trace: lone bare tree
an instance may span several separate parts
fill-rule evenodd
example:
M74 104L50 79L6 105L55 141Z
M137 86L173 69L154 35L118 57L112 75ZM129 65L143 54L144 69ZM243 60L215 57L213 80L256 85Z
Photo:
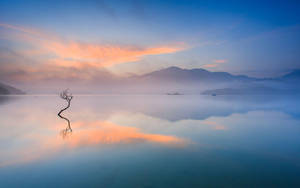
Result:
M61 115L61 113L70 107L71 99L72 101L73 97L72 94L68 92L68 89L60 93L60 97L68 102L67 106L59 111L58 116L63 119L67 121L68 123L68 124L67 128L62 130L61 133L64 139L67 135L67 134L72 132L72 130L69 119L68 119L65 117Z

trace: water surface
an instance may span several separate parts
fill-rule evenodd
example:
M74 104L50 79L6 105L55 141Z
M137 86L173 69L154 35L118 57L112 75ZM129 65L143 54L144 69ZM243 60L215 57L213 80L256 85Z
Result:
M167 187L300 187L300 96L200 96L194 95L172 96L155 95L149 96L137 95L135 96L75 96L71 103L71 107L62 114L71 121L72 132L63 133L67 126L67 122L57 116L58 111L67 104L57 96L36 96L0 97L0 186L9 187Z

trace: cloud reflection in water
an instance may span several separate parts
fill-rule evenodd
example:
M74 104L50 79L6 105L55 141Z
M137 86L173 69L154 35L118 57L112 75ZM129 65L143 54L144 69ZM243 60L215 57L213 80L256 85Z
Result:
M158 134L151 134L143 133L139 128L119 125L104 121L86 122L78 122L80 121L72 123L73 130L72 135L69 135L63 139L57 134L51 134L54 132L50 129L47 130L50 134L28 133L29 134L22 137L24 143L30 143L21 148L12 148L6 152L6 156L7 160L0 161L0 166L4 166L33 161L50 155L54 155L62 150L71 149L82 147L96 146L108 144L135 144L144 142L162 144L168 146L183 147L187 142L183 139L173 136ZM55 125L55 127L66 126L61 124L59 125Z

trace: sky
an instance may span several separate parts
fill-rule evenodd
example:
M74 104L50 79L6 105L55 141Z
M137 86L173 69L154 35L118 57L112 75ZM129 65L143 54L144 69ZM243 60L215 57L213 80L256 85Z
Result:
M134 74L142 74L171 66L177 66L183 68L202 68L212 71L224 71L234 74L242 74L258 77L268 77L279 76L292 70L300 68L300 1L230 1L158 0L150 0L146 1L138 0L118 0L80 1L72 0L58 1L54 0L32 1L0 0L0 81L11 83L30 83L56 79L67 79L90 80L104 79L111 73L118 76L126 76Z

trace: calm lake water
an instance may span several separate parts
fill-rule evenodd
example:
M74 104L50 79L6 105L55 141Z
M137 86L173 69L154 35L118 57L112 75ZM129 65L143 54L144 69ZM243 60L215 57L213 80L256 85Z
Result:
M72 132L63 132L67 127L67 122L57 116L58 111L66 105L65 101L56 96L36 96L0 97L0 187L126 187L130 188L153 187L300 187L300 96L201 96L194 95L172 96L140 96L75 96L71 103L71 107L62 114L71 121Z

